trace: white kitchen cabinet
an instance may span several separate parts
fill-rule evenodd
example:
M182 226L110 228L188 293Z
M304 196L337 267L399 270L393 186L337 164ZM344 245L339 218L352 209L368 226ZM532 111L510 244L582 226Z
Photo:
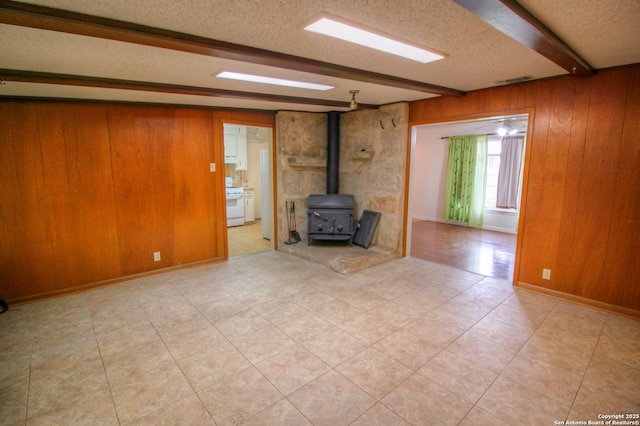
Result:
M247 143L246 126L230 124L224 124L224 131L225 163L229 163L236 164L236 170L247 170Z
M244 193L245 205L245 222L255 222L255 212L254 189L245 189Z
M235 135L231 135L225 134L224 137L224 152L225 158L235 157L229 161L235 163L237 155L237 144L236 140Z

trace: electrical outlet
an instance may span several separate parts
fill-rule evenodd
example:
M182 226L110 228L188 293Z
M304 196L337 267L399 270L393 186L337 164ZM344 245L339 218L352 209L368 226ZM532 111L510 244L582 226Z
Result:
M542 278L546 280L550 280L551 272L551 270L549 269L543 269L542 274Z
M157 262L161 261L161 255L159 251L153 253L154 261Z
M210 163L210 172L215 172L216 170L216 164L214 163Z

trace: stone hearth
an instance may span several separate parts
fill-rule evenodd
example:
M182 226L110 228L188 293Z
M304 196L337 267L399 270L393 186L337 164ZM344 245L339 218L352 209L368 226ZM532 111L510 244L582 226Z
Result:
M383 106L375 110L360 110L346 112L340 116L339 194L352 194L355 200L354 219L359 220L365 210L380 212L381 217L372 240L372 246L367 250L357 247L352 250L357 253L362 250L374 259L381 256L378 252L401 252L404 223L408 123L408 103L399 103ZM308 217L308 198L310 194L325 194L327 190L328 134L328 115L323 113L281 111L276 115L277 153L276 169L277 183L277 233L281 242L289 238L286 203L296 203L295 225L303 241L307 241ZM335 270L352 270L348 267L336 267ZM299 248L286 248L282 243L283 251L295 250ZM355 263L369 264L358 259ZM344 261L336 259L331 263Z
M303 242L289 245L285 244L280 244L278 250L287 253L300 257L313 262L321 264L335 271L345 275L400 257L399 253L389 248L377 246L371 246L367 249L355 245L349 246L346 244L337 244L333 242L316 241L310 246Z

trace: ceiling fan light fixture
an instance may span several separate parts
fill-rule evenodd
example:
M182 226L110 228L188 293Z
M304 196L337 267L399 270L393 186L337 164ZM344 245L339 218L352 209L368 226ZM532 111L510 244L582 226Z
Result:
M250 82L283 86L289 87L323 91L329 90L335 88L331 86L313 83L282 79L270 77L248 74L226 71L222 71L215 76L218 78L222 78Z
M350 109L353 110L357 109L358 107L358 105L355 97L358 92L359 94L359 90L350 90L350 92L352 95L350 103Z
M505 136L507 135L511 136L515 135L518 131L517 127L513 125L513 121L509 120L500 125L500 126L497 130L497 134L500 136ZM517 120L515 121L516 125L520 123Z
M358 26L344 23L334 19L323 17L304 28L305 30L321 34L385 52L423 63L433 62L444 58L444 55L385 36L362 28L359 24Z

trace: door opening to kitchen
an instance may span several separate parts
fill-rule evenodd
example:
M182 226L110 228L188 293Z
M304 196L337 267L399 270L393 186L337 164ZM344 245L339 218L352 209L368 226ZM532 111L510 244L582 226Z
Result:
M229 258L273 249L273 220L272 216L273 208L272 195L273 191L272 139L272 128L230 123L224 123L225 178L228 245Z

